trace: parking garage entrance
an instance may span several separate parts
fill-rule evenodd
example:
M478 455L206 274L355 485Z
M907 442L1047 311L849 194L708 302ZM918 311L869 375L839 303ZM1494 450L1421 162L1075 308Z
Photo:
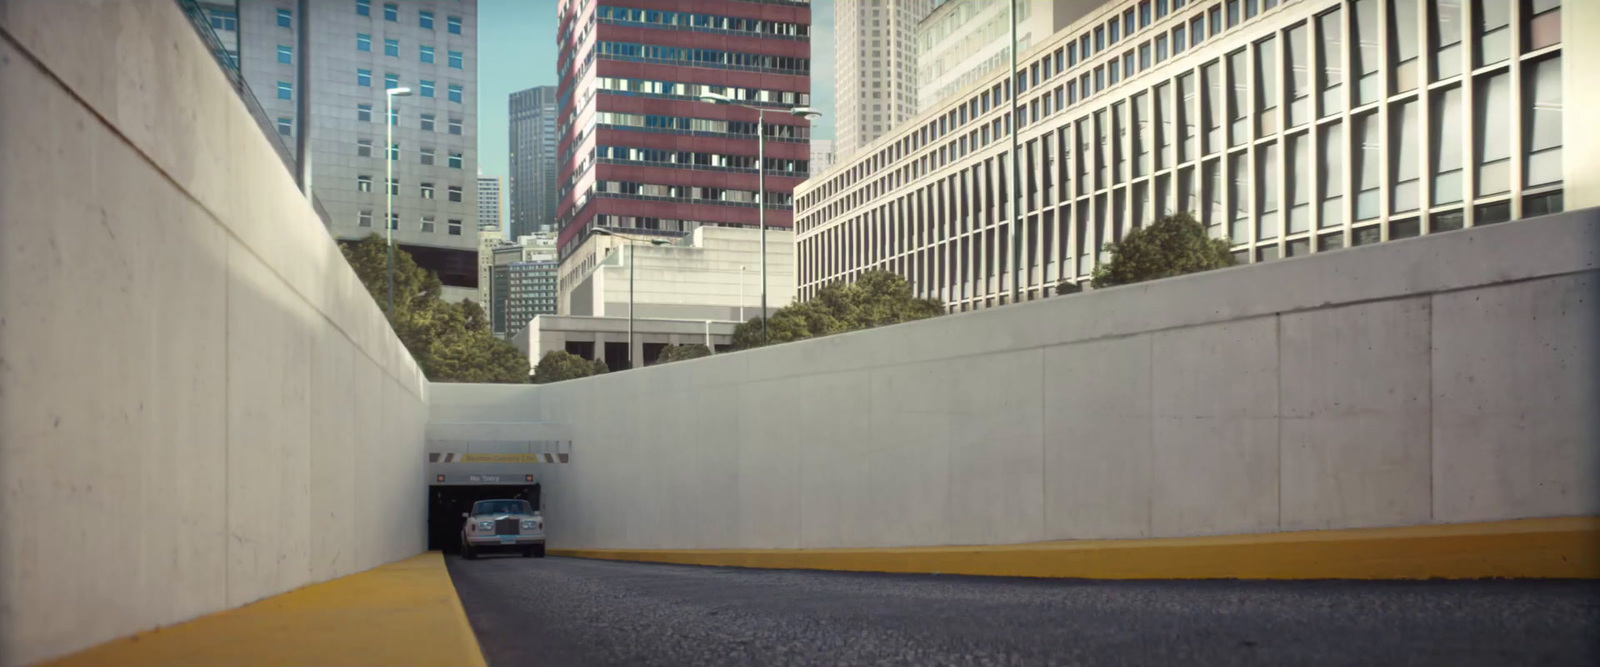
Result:
M526 499L536 511L540 508L540 486L536 484L511 484L433 485L428 487L429 499L428 526L428 549L452 553L459 552L460 533L464 520L462 514L469 511L473 503L480 500L501 499Z

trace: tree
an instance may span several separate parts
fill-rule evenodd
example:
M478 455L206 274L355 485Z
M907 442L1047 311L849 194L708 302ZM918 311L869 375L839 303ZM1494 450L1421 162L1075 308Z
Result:
M1207 238L1205 227L1185 212L1163 217L1150 225L1130 232L1121 242L1108 244L1106 248L1111 260L1096 269L1092 282L1095 288L1129 284L1226 267L1234 264L1227 240Z
M536 384L544 384L585 377L608 372L605 364L599 360L589 361L577 355L561 350L554 350L545 354L535 367L532 382Z
M711 352L704 344L695 343L683 345L669 345L663 349L656 359L656 363L667 363L710 356Z
M812 300L787 306L773 313L768 319L768 340L763 343L759 316L735 328L733 344L738 349L748 349L767 344L775 344L933 317L944 313L944 306L938 300L917 298L913 295L909 283L899 275L884 271L868 271L851 283L835 283L822 288Z
M528 361L516 347L493 336L482 308L469 300L457 303L447 302L441 298L442 285L434 273L417 265L409 253L397 248L394 253L394 309L391 326L429 380L441 382L474 382L525 383L528 379ZM373 234L358 242L340 244L343 254L381 309L387 310L388 294L387 247L383 237Z
M1072 281L1062 281L1055 286L1055 294L1058 296L1081 293L1083 288L1081 283Z

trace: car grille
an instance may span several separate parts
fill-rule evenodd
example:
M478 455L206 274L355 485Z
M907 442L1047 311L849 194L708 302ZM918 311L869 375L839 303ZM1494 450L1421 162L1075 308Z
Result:
M502 518L495 521L495 533L498 535L520 535L520 521L515 518Z

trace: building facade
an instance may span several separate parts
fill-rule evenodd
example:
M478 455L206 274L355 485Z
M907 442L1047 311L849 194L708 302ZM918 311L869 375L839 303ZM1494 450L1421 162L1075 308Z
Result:
M836 158L833 140L812 139L810 143L809 158L809 168L815 172L821 172L831 167Z
M506 335L514 335L523 329L535 316L556 314L557 291L556 286L557 263L553 256L546 259L514 262L506 266L508 297L505 305L506 317Z
M1012 189L1006 76L1001 71L975 84L797 190L800 298L869 269L887 269L909 278L919 295L940 299L954 312L1006 303L1017 268L1021 299L1039 298L1061 281L1084 281L1108 257L1104 247L1158 216L1192 212L1214 238L1227 239L1240 262L1262 262L1512 220L1599 202L1595 130L1563 110L1567 99L1589 101L1599 68L1578 36L1600 28L1600 3L1553 0L1130 0L1105 4L1027 52L1019 70L1022 180ZM1022 202L1021 259L1014 268L1010 203Z
M601 0L564 0L559 11L558 210L559 246L563 265L596 227L674 238L704 226L755 226L758 222L758 112L743 105L765 109L765 196L760 198L768 227L792 228L792 189L807 177L809 122L787 111L809 105L810 4L805 0L705 0L693 4L692 11L643 10ZM736 105L702 100L704 93L729 96Z
M541 310L547 306L550 313L555 313L555 235L552 231L519 237L513 241L502 242L489 249L489 293L487 301L492 332L499 336L509 336L526 323L528 318L519 318L522 311L538 306ZM525 275L519 279L515 274L520 271L525 273L534 269L529 264L551 264L548 268L549 276L540 275L538 282L528 282L533 277ZM519 297L524 300L518 308L512 308Z
M502 208L502 197L501 178L478 175L477 180L477 224L480 234L492 227L497 233L501 226Z
M937 0L934 8L923 16L916 29L917 78L916 107L919 112L933 107L946 97L1009 65L1011 54L1011 0ZM1034 43L1046 38L1092 10L1104 4L1105 0L1016 0L1017 41L1020 52L1026 53Z
M562 315L605 317L627 317L631 299L637 317L744 322L760 315L761 262L760 233L757 229L702 227L674 243L654 245L645 237L592 236L564 263L559 284L558 312ZM793 235L787 230L767 232L767 299L769 312L794 302L795 266Z
M293 147L298 96L310 93L312 190L331 216L330 230L337 240L352 241L384 232L386 153L393 164L393 237L422 266L438 273L447 298L470 298L477 294L476 137L476 0L446 0L317 2L309 3L311 86L308 92L299 81L298 3L293 0L245 0L238 3L205 4L214 29L237 60L244 79L287 143ZM410 87L410 97L396 97L393 144L387 147L384 121L386 89Z
M493 313L491 298L494 261L496 249L509 244L500 229L496 227L491 229L486 228L480 229L478 253L478 292L477 301L492 319Z
M513 238L553 230L556 211L557 147L556 119L557 115L557 90L555 86L542 86L511 93L509 100L508 134L509 154L510 230Z
M860 0L837 3L834 8L835 92L835 153L847 156L917 114L917 35L919 22L933 6L935 0Z

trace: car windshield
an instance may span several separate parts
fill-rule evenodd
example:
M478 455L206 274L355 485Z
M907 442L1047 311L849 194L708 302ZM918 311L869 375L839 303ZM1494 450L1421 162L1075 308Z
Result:
M489 501L479 501L474 505L473 514L477 515L492 514L528 514L528 502L521 500L491 500Z

